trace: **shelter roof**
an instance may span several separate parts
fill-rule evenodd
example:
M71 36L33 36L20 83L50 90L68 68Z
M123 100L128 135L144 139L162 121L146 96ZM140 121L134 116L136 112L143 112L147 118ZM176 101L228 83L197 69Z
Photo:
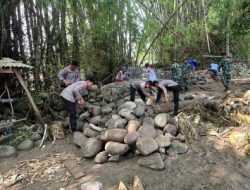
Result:
M29 65L25 64L21 61L16 61L12 59L8 58L4 58L0 59L0 70L10 68L15 68L24 69L24 68L28 69L32 69L33 67Z

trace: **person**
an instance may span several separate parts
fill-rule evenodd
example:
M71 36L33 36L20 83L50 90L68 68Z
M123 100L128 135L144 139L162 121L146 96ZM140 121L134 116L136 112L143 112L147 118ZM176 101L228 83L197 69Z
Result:
M147 73L149 80L150 81L152 82L157 80L157 76L155 70L152 66L147 63L145 65Z
M191 72L192 72L192 69L190 64L186 64L184 63L181 67L181 73L180 82L178 83L180 86L181 90L187 91L188 90L189 82L188 80Z
M171 65L172 79L173 80L176 82L179 82L181 74L181 71L179 63L175 60L173 60L173 64Z
M60 71L59 71L58 75L57 75L59 79L61 82L61 87L65 87L64 88L70 85L79 81L80 79L80 73L78 68L79 64L79 62L75 60L72 60L71 64L70 64L66 67Z
M218 65L219 65L218 69L219 73L222 68L222 70L221 81L223 85L225 88L225 92L229 90L229 84L231 77L231 59L229 59L230 57L225 53L220 54L222 55L222 59L219 61Z
M70 123L70 128L72 132L75 132L76 130L76 105L77 103L81 105L85 103L85 101L82 96L88 94L88 91L94 83L94 80L91 78L89 78L85 81L79 81L67 87L62 91L60 95L67 109L69 115Z
M172 115L176 116L178 114L179 102L179 87L178 83L172 80L164 80L160 81L155 81L153 82L153 86L155 86L158 90L156 101L157 104L160 100L162 93L164 93L165 101L165 102L168 107L169 103L168 96L168 91L172 91L173 92L174 104L174 114Z
M210 72L211 76L211 78L217 82L218 80L217 73L218 75L218 64L214 63L210 64L208 71Z
M141 98L145 103L146 100L146 96L149 97L150 97L150 94L145 92L145 89L150 88L151 88L152 84L152 81L133 81L130 85L130 92L131 96L130 101L134 101L135 99L135 95L136 91L138 92Z
M127 70L124 66L117 74L115 80L115 82L123 82L124 80L128 80L128 75Z
M192 71L193 72L197 70L199 63L197 60L192 57L193 58L191 58L187 60L187 64L191 65Z

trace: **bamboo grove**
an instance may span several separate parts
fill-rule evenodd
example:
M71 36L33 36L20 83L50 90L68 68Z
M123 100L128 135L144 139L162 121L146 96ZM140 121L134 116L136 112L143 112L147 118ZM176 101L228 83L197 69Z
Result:
M126 0L0 0L0 57L9 57L16 60L21 60L35 67L33 71L35 82L35 87L39 88L41 75L45 79L44 82L53 81L58 69L68 64L72 58L81 62L81 68L85 74L94 74L99 81L112 79L112 75L123 64L137 66L147 62L164 66L170 64L173 57L181 61L191 56L201 59L203 53L219 54L222 50L231 53L236 59L249 59L250 50L249 46L250 36L249 30L250 22L250 0Z

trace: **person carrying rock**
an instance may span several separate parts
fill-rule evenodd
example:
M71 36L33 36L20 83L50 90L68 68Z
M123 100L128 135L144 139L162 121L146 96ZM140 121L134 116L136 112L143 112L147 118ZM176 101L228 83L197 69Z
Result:
M70 64L62 70L60 71L59 71L58 75L57 75L61 83L61 85L60 86L64 88L74 83L79 81L80 79L80 73L78 68L79 64L79 62L75 60L72 60L71 64Z
M82 96L88 94L88 91L94 83L94 80L91 78L89 78L85 81L79 81L65 88L60 95L67 109L69 115L70 121L70 128L72 132L75 132L76 130L76 116L76 103L77 103L81 105L85 103L85 101Z
M153 82L153 86L155 86L158 90L156 101L157 104L160 100L162 93L164 93L165 101L166 105L169 106L168 93L168 91L172 91L173 92L174 110L174 114L172 115L176 116L178 114L179 102L179 87L178 83L172 80L164 80L160 81L155 81Z
M173 64L171 65L172 79L173 80L176 82L179 82L181 74L181 71L179 63L178 64L177 60L173 60Z
M223 85L225 88L225 92L229 90L229 84L231 77L231 60L229 56L228 57L226 53L222 53L221 56L222 54L222 59L220 60L218 64L219 66L218 71L220 72L221 68L222 70L221 81Z
M147 63L145 65L147 72L149 80L150 81L152 82L157 80L157 76L155 70L152 66Z
M129 77L128 76L127 70L124 66L117 74L115 80L115 82L123 82L124 80L128 80Z
M151 88L152 84L152 81L133 81L130 86L130 92L131 96L130 101L134 101L135 99L135 95L136 91L138 92L141 98L145 103L146 100L146 96L148 97L152 96L150 94L145 92L146 87L147 88Z

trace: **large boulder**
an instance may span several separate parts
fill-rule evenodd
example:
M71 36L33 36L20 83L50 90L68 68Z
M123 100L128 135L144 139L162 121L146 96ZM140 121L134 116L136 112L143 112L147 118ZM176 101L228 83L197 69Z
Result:
M76 131L75 133L74 131L73 138L73 143L76 144L76 145L81 147L87 140L88 139L83 133Z
M171 145L171 141L172 137L170 134L166 134L164 135L160 135L155 139L157 142L159 147L164 147L162 148L169 147Z
M150 137L155 138L157 137L157 133L155 129L152 125L147 125L149 124L145 123L143 125L142 124L138 130L138 132L141 136L146 137Z
M136 105L138 106L134 109L134 115L137 117L141 117L145 115L145 106L140 105Z
M101 108L101 114L106 115L110 115L108 114L112 113L113 109L111 108L113 107L105 106Z
M95 125L100 125L100 124L102 120L101 116L95 116L90 119L90 123L94 124Z
M188 151L188 147L187 145L176 140L174 140L169 148L168 147L167 153L172 156L172 155L183 154L187 152Z
M95 162L100 164L104 163L108 161L108 153L105 151L101 151L103 152L98 153L95 158Z
M16 156L17 154L15 147L6 145L5 145L1 147L0 148L0 158L2 158Z
M92 110L92 114L93 116L97 116L100 115L101 111L101 107L99 106L93 106Z
M158 145L155 139L154 139L150 137L139 137L136 142L136 147L140 152L142 155L146 156L158 150Z
M83 134L87 137L97 137L99 134L99 132L92 129L88 127L87 127L83 129L85 130L84 131Z
M105 134L101 135L101 140L108 141L123 142L124 142L124 138L127 133L128 132L124 129L108 129L103 133Z
M134 120L136 117L131 113L132 111L128 109L124 109L126 108L123 109L119 111L119 115L122 116L122 117L127 119L128 120Z
M105 149L109 154L114 155L122 155L124 154L129 150L129 146L126 144L121 144L123 143L109 141L109 142L106 143L105 148Z
M88 138L86 142L81 146L81 149L82 157L87 158L93 157L97 155L102 149L103 147L103 143L99 140L95 138Z
M166 125L170 120L171 119L170 116L165 113L161 113L157 115L154 120L157 127L164 128Z
M140 135L138 132L134 131L131 132L126 134L126 136L124 138L124 143L127 144L131 145L135 144L137 140Z
M130 120L127 125L127 129L128 133L135 131L137 131L138 127L139 129L140 123L141 122L134 120Z
M32 140L28 139L27 139L23 141L17 146L18 151L19 150L29 150L33 147L34 143Z
M137 160L137 164L144 167L156 170L161 170L165 168L165 165L163 161L160 153L155 153L153 154L145 157L141 157Z
M118 108L118 110L125 109L123 108L130 110L134 110L136 107L136 103L131 101L128 101L126 102Z
M143 120L143 124L147 124L153 126L154 128L154 119L153 119L150 117L145 117Z

